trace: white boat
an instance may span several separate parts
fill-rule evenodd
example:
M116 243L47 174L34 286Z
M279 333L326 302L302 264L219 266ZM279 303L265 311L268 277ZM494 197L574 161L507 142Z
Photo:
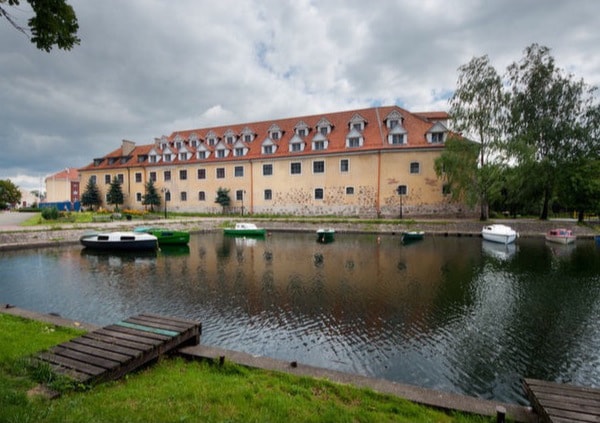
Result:
M481 234L484 240L504 244L509 244L515 241L518 236L518 234L515 230L508 226L501 224L491 224L483 227Z
M258 228L254 223L249 223L244 222L240 223L236 223L235 228L224 228L224 235L243 236L250 236L263 237L266 233L266 229L262 228Z
M85 234L80 237L80 243L87 248L102 250L120 250L131 251L156 250L158 247L158 240L156 236L147 233L137 232L110 232L108 233L89 233Z
M563 228L558 228L556 229L551 229L545 234L545 238L547 241L562 244L569 244L575 242L576 237L571 230Z

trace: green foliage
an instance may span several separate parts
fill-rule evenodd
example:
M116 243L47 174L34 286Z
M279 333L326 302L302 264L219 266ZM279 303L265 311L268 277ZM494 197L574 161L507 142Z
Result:
M59 210L54 206L52 207L47 207L43 208L41 214L43 219L48 220L57 220L59 217Z
M223 210L230 206L231 200L229 196L229 194L230 190L225 188L219 187L217 191L217 196L214 202L220 204L223 208Z
M17 186L9 179L4 180L0 180L0 209L4 209L11 205L15 205L21 201L21 193L18 186Z
M114 177L111 183L107 196L107 203L115 206L115 211L118 212L119 208L118 206L124 204L124 196L122 191L121 184L118 179Z
M102 203L99 189L97 185L94 180L90 178L87 183L84 191L81 197L81 204L86 207L90 207L93 209L99 207Z
M34 15L29 19L28 24L31 35L31 42L35 44L38 49L48 52L55 46L60 49L69 50L80 43L77 33L79 27L76 15L72 7L67 4L65 0L47 0L41 1L31 0L27 0L33 11ZM13 27L24 34L29 35L25 29L16 23L3 5L7 3L11 6L19 7L21 0L0 0L0 17L5 17Z
M145 185L145 193L142 197L142 205L150 205L151 209L151 212L154 212L154 206L160 206L161 202L161 198L157 191L157 190L152 179L150 179Z

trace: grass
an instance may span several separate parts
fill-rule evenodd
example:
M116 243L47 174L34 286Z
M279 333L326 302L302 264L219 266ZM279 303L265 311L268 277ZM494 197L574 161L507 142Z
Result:
M493 422L492 418L454 413L448 413L414 404L396 397L321 380L247 368L227 362L221 367L207 362L187 362L180 358L164 358L157 363L137 372L132 373L117 381L101 384L88 389L64 383L50 375L48 369L23 365L32 354L77 336L80 332L72 329L53 326L0 313L0 422L286 422L431 422L454 423ZM29 397L26 392L37 384L39 378L52 381L63 394L57 399L51 400L37 396Z

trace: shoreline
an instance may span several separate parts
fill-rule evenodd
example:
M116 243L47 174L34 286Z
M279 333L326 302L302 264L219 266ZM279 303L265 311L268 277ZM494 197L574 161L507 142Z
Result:
M332 382L351 385L360 388L367 388L379 393L393 395L418 404L448 411L455 411L478 415L493 417L498 415L499 411L503 411L508 419L516 422L527 423L537 422L538 417L533 411L531 407L482 399L465 395L429 389L360 375L341 372L307 365L297 362L288 362L263 356L257 356L237 351L202 345L201 343L195 346L180 348L176 354L190 360L212 360L216 362L227 360L242 366L268 371L287 373L299 376L328 380ZM89 331L100 329L97 325L74 321L54 315L45 314L23 309L16 306L5 304L0 304L0 313L8 314L32 320L40 321L58 326L82 329Z

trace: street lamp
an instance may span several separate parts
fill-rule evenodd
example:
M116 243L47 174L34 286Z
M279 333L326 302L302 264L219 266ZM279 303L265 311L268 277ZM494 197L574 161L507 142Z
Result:
M170 193L169 189L163 187L161 191L164 193L164 218L167 219L167 205L168 197L166 197L170 195Z
M400 197L400 219L404 218L403 217L403 205L402 200L403 202L403 196L406 195L406 185L398 185L396 191Z
M244 198L246 191L244 190L242 190L241 201L241 214L243 217L244 213Z

